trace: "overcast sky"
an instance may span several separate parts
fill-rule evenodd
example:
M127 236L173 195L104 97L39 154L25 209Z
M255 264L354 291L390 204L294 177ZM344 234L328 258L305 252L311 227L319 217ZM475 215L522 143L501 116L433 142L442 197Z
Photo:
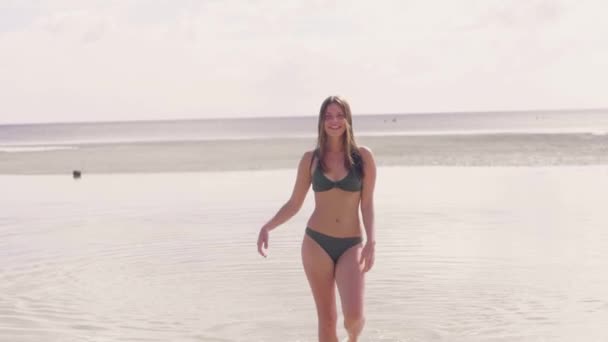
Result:
M323 98L331 94L340 94L349 99L355 113L387 113L608 107L608 3L604 1L570 0L349 1L277 0L273 1L87 0L0 0L0 123L27 122L80 121L246 116L315 115Z

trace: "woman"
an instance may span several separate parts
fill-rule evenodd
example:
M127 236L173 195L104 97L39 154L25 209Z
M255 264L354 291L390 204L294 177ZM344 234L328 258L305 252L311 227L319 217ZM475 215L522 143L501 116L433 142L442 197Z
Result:
M351 342L357 341L364 324L364 273L370 270L374 263L374 251L375 247L373 194L375 185L376 167L372 153L367 147L357 147L352 130L352 118L349 104L341 97L331 96L323 102L319 115L317 149L304 153L299 163L295 185L290 199L284 204L273 218L260 229L257 245L259 253L265 257L268 246L269 232L285 222L297 213L301 207L311 184L315 193L315 208L308 221L301 249L303 266L316 304L318 319L318 334L320 342L338 342L336 330L337 318L335 291L337 285L344 315L344 324ZM360 209L366 238L364 244L359 214Z

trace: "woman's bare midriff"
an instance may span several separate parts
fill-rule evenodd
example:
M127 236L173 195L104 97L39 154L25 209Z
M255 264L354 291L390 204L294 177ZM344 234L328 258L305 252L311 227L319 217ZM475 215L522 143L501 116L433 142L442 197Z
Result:
M335 188L328 191L315 193L315 208L311 216L308 221L307 226L314 230L324 234L336 237L353 237L362 235L359 214L360 192L350 192Z

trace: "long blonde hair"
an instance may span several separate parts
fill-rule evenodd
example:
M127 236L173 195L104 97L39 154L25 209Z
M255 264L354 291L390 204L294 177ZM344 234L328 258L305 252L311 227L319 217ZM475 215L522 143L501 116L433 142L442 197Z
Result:
M336 104L341 107L342 111L344 112L346 123L346 129L343 135L344 155L344 161L346 169L350 169L354 167L362 174L362 170L361 159L355 139L352 124L352 113L348 102L343 98L339 96L330 96L323 101L320 109L318 121L318 131L317 148L315 151L317 159L321 166L322 170L326 171L326 166L324 160L326 150L327 134L324 129L325 113L330 104Z

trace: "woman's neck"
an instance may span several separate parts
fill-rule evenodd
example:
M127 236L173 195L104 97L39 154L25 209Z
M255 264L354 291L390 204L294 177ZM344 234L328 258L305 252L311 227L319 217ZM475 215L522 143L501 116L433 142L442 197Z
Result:
M325 145L325 147L326 151L332 153L343 152L344 148L341 137L328 137L328 139Z

